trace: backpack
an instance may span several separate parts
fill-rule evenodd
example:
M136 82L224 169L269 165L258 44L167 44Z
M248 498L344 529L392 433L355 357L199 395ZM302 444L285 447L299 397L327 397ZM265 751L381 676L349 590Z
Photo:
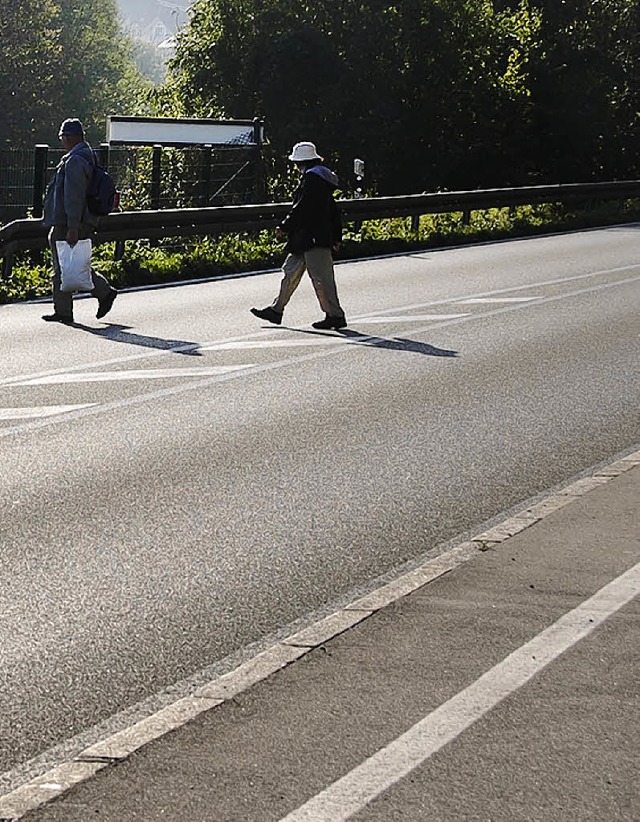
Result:
M97 158L94 152L94 169L92 177L87 190L87 208L93 214L99 216L105 216L118 208L120 200L120 193L116 188L113 178L110 175L103 167L99 165Z

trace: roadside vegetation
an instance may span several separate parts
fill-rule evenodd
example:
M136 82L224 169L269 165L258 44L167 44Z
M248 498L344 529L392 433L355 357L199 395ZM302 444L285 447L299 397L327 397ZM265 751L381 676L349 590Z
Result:
M100 143L108 114L233 119L263 118L267 135L266 186L272 201L286 201L291 195L291 165L286 158L294 142L312 139L340 178L347 198L354 187L354 159L365 161L364 194L381 196L519 186L640 179L640 4L635 0L384 0L320 2L307 0L193 0L163 81L155 86L137 70L132 42L120 29L116 0L5 0L0 26L0 55L6 80L0 87L0 148L22 149L53 140L62 117L79 116L88 127L90 141ZM572 211L552 205L472 212L468 224L461 214L423 216L417 226L409 219L381 220L347 228L341 259L638 220L638 202ZM115 262L113 244L96 248L96 264L119 286L158 283L272 268L280 264L283 252L268 231L194 239L127 243L124 258ZM0 280L0 302L37 298L50 293L48 252L18 255L11 279Z
M338 259L348 259L436 248L561 231L640 221L640 201L627 201L623 203L605 204L582 210L571 210L558 205L536 205L471 212L467 221L462 213L423 215L416 224L409 218L386 219L346 225L343 244ZM284 253L283 246L275 241L273 232L265 230L253 233L225 234L215 237L181 239L177 238L158 243L139 241L127 243L124 258L114 261L114 243L106 243L96 247L94 255L95 265L117 287L149 285L218 277L236 273L274 269L281 264ZM0 281L0 304L50 296L51 271L48 251L19 255L10 278Z

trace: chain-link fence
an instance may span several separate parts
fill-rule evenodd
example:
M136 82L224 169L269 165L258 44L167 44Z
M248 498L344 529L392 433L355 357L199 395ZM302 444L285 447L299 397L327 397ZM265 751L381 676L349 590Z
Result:
M198 208L223 205L238 205L265 201L266 193L264 163L261 148L257 146L201 146L182 148L172 148L156 146L102 146L96 147L102 163L109 169L121 193L121 210L133 211L172 208ZM0 225L29 216L41 216L45 188L63 154L62 149L38 146L34 149L0 149Z

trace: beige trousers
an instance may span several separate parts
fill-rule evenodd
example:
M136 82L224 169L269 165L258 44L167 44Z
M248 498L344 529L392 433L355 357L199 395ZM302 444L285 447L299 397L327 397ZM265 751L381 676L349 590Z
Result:
M332 255L330 248L314 247L301 254L289 253L285 259L282 267L283 275L278 296L271 306L277 313L282 313L301 280L303 273L307 271L313 284L320 307L328 316L336 318L345 316L340 305L336 288Z
M61 278L56 246L56 241L65 240L67 232L66 226L53 226L49 232L48 241L52 256L53 268L53 301L55 313L66 317L73 317L73 294L60 291ZM100 300L104 299L111 291L111 287L108 282L103 276L92 269L93 289L90 294ZM81 225L79 231L79 239L85 239L91 237L94 230L88 226Z

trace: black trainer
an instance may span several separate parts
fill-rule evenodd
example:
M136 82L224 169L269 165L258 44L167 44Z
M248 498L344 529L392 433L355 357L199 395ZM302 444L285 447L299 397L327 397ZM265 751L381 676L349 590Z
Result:
M73 325L74 321L72 316L67 316L56 313L46 315L42 315L42 319L47 322L56 322L69 325Z
M251 308L250 310L252 314L262 319L274 324L279 325L282 323L283 313L275 310L269 306L263 309Z
M333 329L338 330L347 326L347 322L345 316L337 317L331 317L327 314L323 320L312 323L312 327L319 330L326 330Z
M110 293L106 297L99 301L98 309L96 314L96 318L100 319L106 315L110 311L117 296L119 292L115 289L112 289Z

